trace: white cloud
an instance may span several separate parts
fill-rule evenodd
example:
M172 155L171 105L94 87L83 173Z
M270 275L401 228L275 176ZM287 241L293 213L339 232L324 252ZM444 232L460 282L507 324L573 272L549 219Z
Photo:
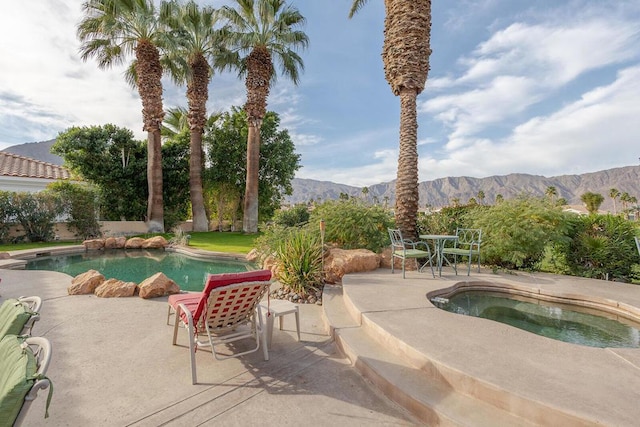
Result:
M614 83L588 91L578 100L546 116L533 117L515 128L508 137L497 141L480 138L466 140L464 147L450 152L447 158L439 160L432 157L420 158L421 179L432 179L443 176L458 176L463 175L480 177L517 172L539 174L548 176L571 173L584 173L627 164L635 164L638 157L637 137L640 133L640 105L637 101L640 97L640 65L620 71Z
M336 182L358 187L369 186L396 179L397 171L398 151L389 149L374 152L373 156L374 162L361 166L357 166L349 168L304 167L295 175L300 178Z

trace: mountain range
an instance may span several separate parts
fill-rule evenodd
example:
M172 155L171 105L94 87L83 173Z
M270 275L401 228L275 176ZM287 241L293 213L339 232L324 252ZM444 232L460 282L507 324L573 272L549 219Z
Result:
M552 177L516 173L500 176L493 176L484 178L460 177L448 177L419 183L420 208L424 209L428 206L436 208L453 204L456 199L463 204L474 198L479 202L486 204L494 204L498 194L507 199L523 194L535 196L544 196L549 187L555 187L558 198L565 198L569 205L582 206L581 195L587 192L599 193L605 197L600 210L613 211L613 201L609 196L610 189L615 188L621 193L625 192L640 199L640 166L627 166L595 172L575 175L564 175ZM338 199L341 194L384 202L392 206L395 201L395 181L373 185L365 188L325 181L295 178L292 183L293 194L285 197L285 203L291 204L306 203L312 200L325 200ZM20 144L3 149L3 151L59 165L63 164L63 159L50 153L50 148L55 140L40 142ZM484 200L479 200L478 196L481 191L484 195ZM617 209L621 206L618 200Z

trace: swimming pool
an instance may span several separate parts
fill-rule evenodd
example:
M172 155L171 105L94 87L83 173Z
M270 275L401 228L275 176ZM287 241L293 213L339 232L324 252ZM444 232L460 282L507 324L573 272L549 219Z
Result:
M180 286L181 290L192 291L202 291L205 275L210 274L240 272L256 269L254 265L246 262L222 259L201 259L174 252L168 252L160 250L113 250L82 252L82 253L40 257L28 261L25 270L44 270L61 272L74 276L92 269L101 272L107 279L115 278L125 281L139 283L158 272L162 272Z
M581 345L604 348L615 347L636 348L640 347L640 324L629 319L604 312L572 305L553 303L532 298L503 293L483 291L463 291L447 298L437 297L431 299L434 305L449 312L488 319L507 324L549 338Z

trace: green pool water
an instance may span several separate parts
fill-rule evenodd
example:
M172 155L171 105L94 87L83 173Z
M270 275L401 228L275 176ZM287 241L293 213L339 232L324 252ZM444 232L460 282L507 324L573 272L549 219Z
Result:
M108 250L38 258L27 262L26 270L45 270L61 272L74 276L85 272L91 269L101 272L107 279L112 278L139 283L158 272L162 272L177 283L183 291L202 291L205 275L210 274L238 272L254 270L256 266L245 262L219 259L209 260L198 259L174 252L166 252L162 250Z
M627 319L609 314L588 309L582 310L577 306L551 303L530 298L517 297L505 294L480 291L467 291L456 294L447 300L435 299L431 301L438 307L450 312L498 321L542 336L566 342L599 348L615 347L640 348L640 324Z

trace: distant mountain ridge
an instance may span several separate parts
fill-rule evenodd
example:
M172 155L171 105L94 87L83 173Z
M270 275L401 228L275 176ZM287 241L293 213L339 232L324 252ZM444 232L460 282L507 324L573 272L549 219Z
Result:
M574 175L565 175L553 177L514 173L507 175L482 178L460 177L448 177L419 183L420 209L424 208L428 205L434 208L451 205L456 198L463 204L474 198L479 202L477 195L481 191L485 194L483 204L494 204L498 193L507 199L523 194L543 197L548 187L555 187L559 198L565 198L569 205L583 205L579 197L586 192L600 193L605 198L600 210L613 210L613 202L609 195L610 189L615 188L621 193L625 192L640 199L640 166L627 166L597 172ZM312 199L317 200L337 199L341 193L371 200L375 198L382 203L387 197L389 205L395 204L395 181L368 186L368 192L366 196L362 193L362 188L329 182L304 179L293 179L293 194L285 199L289 204L306 203ZM618 200L616 204L618 211L622 205Z
M548 187L555 187L559 198L565 198L570 205L583 205L579 197L586 192L600 193L605 198L601 210L613 210L613 202L609 196L610 189L615 188L622 193L626 192L640 199L640 166L627 166L590 173L575 175L565 175L553 177L515 173L501 176L494 176L483 178L459 177L448 177L419 183L420 206L422 210L428 205L436 208L453 204L453 199L458 199L460 203L466 203L472 198L476 198L480 190L485 194L484 204L493 204L497 195L502 195L505 199L512 198L524 193L536 196L544 196ZM395 202L395 181L369 186L366 197L361 188L332 182L297 178L292 181L293 195L285 197L285 204L307 203L311 200L327 200L338 199L342 193L355 197L365 198L372 200L377 199L381 204L387 199L391 207ZM63 158L49 152L55 140L46 141L21 144L9 147L3 151L62 166ZM619 200L617 206L618 211L621 206Z
M51 146L55 143L55 139L46 141L27 143L11 146L4 149L2 151L21 156L27 157L60 166L62 165L64 161L62 157L51 153Z

